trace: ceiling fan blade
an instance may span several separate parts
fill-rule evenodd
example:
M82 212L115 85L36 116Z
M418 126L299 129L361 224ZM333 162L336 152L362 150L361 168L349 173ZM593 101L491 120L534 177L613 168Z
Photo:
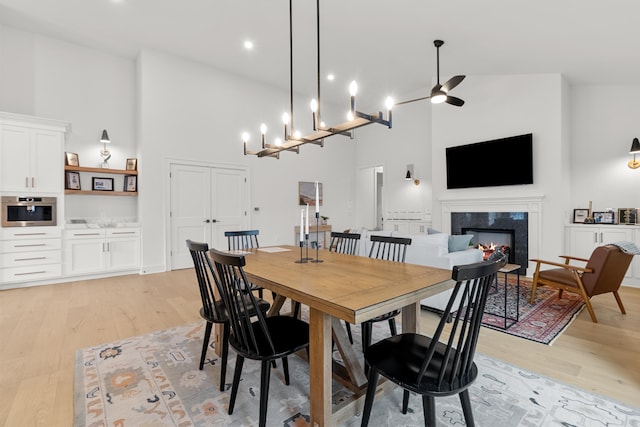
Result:
M440 91L442 87L442 85L440 85L439 83L437 84L431 89L431 93L432 95L436 92Z
M423 97L409 100L395 103L395 105L400 105L410 103L427 99L428 99L432 96L425 96L427 97Z
M451 96L448 95L445 101L445 102L458 107L463 106L465 101L459 98Z
M457 75L448 80L442 87L442 89L446 92L448 92L454 88L462 82L466 76L462 75Z

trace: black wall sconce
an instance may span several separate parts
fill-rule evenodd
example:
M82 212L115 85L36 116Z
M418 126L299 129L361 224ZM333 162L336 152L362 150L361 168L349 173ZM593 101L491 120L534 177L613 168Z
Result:
M632 169L636 169L640 168L640 160L636 160L636 154L640 154L640 142L638 138L634 138L632 144L629 154L633 154L633 160L628 161L628 167Z
M414 165L412 164L408 164L406 174L404 179L408 181L413 180L413 181L415 185L419 185L420 184L420 180L415 177L414 169Z

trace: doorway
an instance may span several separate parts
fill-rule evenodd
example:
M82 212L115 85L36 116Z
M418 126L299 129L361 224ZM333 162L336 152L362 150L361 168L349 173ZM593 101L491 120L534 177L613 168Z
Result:
M248 213L249 201L249 193L246 169L239 167L204 166L197 164L170 163L170 188L171 270L193 267L193 262L185 243L187 239L207 243L211 248L226 249L227 245L224 235L225 231L246 229L249 225Z
M364 167L359 170L356 193L358 227L366 228L372 230L381 230L383 227L383 196L384 168L381 164L374 166Z

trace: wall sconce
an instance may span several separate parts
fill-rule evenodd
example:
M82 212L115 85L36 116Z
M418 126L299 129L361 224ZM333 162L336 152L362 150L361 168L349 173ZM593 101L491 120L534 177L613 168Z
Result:
M103 143L103 148L100 152L100 156L102 157L103 161L101 165L102 168L109 168L108 160L110 159L111 155L111 154L108 148L107 149L107 144L111 143L108 134L106 130L103 130L101 135L100 142Z
M634 138L632 144L629 154L633 154L633 160L628 161L628 167L632 169L636 169L640 168L640 160L636 160L636 154L640 154L640 142L638 138Z
M413 181L415 185L419 185L420 184L420 180L415 177L414 170L414 165L412 164L408 164L406 174L404 179L408 181L413 180Z

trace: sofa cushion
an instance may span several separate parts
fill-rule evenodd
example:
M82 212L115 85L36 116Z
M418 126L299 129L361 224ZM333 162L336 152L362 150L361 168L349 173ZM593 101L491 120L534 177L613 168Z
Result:
M465 250L469 249L469 243L473 235L471 234L466 234L462 235L450 235L448 239L448 252L456 252Z

